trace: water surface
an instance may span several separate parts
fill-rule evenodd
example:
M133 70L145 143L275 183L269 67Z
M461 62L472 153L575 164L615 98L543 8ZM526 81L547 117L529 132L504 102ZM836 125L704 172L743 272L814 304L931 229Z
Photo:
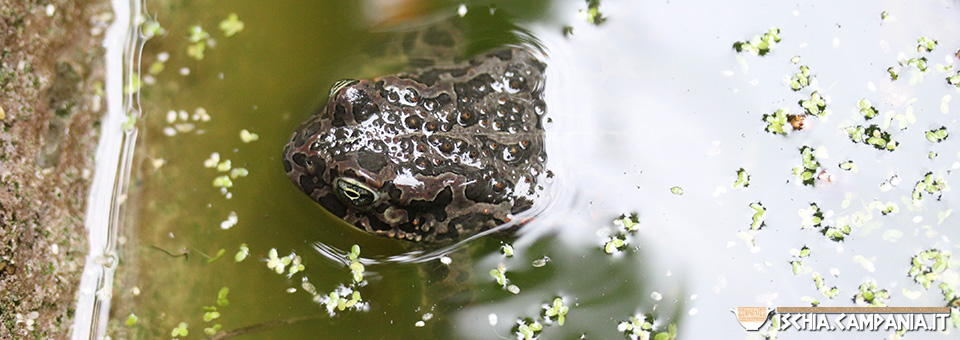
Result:
M139 338L167 337L183 321L191 338L205 337L204 328L220 324L224 331L279 320L301 320L293 324L252 333L241 338L456 338L471 339L514 338L519 320L544 324L540 338L624 338L621 322L649 313L658 333L675 324L680 338L759 337L743 330L728 309L749 306L853 306L861 283L872 282L889 293L888 306L944 306L947 302L937 286L942 282L959 289L955 259L928 290L908 276L911 258L926 249L957 249L956 193L947 190L912 201L913 186L929 172L951 185L956 179L960 148L955 135L937 144L926 139L926 132L944 127L952 134L959 127L951 99L958 91L945 80L956 73L958 30L956 3L948 1L835 3L826 1L797 4L750 1L702 4L679 1L648 3L603 2L599 10L608 19L597 26L586 21L581 2L496 3L493 20L506 19L530 32L546 51L549 123L546 138L553 204L511 241L516 255L507 258L498 250L500 238L478 241L449 257L470 265L470 301L443 309L420 265L385 260L406 250L396 241L370 237L336 220L289 183L280 164L280 150L294 129L324 101L330 84L342 78L373 77L397 65L372 64L369 51L394 24L357 5L289 1L209 3L171 1L146 5L165 31L144 44L142 101L144 110L126 234L114 307L116 334ZM767 132L763 116L784 107L796 115L815 90L825 99L829 115L807 116L804 129L782 136ZM363 310L328 311L303 284L305 279L322 295L347 284L362 293ZM891 152L851 142L846 127L877 124L900 144ZM765 57L736 52L732 46L776 27L782 40ZM342 255L325 254L317 248L347 251L356 243L366 264L364 285L354 285ZM271 248L281 257L296 254L306 269L288 276L267 268ZM802 147L817 149L815 185L804 185L793 169L802 165ZM421 15L456 15L460 3L439 3L408 10ZM202 61L188 54L194 24L207 31ZM541 316L557 296L569 310L562 326ZM795 92L787 84L802 65L811 69L812 84ZM802 227L809 204L816 202L825 218L820 227ZM518 294L508 291L488 274L502 263ZM244 29L229 37L217 26L235 12ZM238 167L249 172L224 190L212 184ZM640 219L636 232L628 232L613 220L634 212ZM821 228L851 226L843 241L830 240ZM787 333L778 338L847 337L848 333ZM880 114L867 122L856 103L867 98ZM916 50L920 36L940 41L931 53ZM603 250L612 237L626 240L622 250L611 255ZM488 15L490 5L465 5L469 15ZM898 61L927 57L926 72ZM733 187L741 167L750 175L748 187ZM217 304L220 288L229 286L228 305ZM204 321L205 307L215 307L220 318ZM946 338L950 336L928 331L909 338ZM240 263L233 259L244 243L250 254ZM243 129L258 136L257 141L241 141ZM163 70L150 75L150 66L163 59ZM753 231L755 208L766 209ZM858 170L845 171L839 164L852 160ZM133 326L123 324L131 313L138 317ZM823 278L823 288L815 286L815 273ZM900 75L891 81L889 66ZM533 261L550 258L543 267Z

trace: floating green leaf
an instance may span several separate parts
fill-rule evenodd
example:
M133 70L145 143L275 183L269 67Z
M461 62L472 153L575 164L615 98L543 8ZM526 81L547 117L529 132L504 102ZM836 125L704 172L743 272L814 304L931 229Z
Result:
M172 330L171 335L173 337L187 336L189 333L187 327L188 329L188 324L184 322L180 322L177 327L176 327Z
M734 185L733 183L733 188L742 188L749 187L750 176L743 167L736 171L737 175L737 180L736 178Z
M734 42L733 47L737 53L747 52L756 55L763 56L769 53L781 39L779 35L781 31L777 28L772 28L762 35L757 35L748 41L740 41Z
M810 70L808 66L800 66L798 71L790 80L790 86L793 91L798 91L803 88L809 86L811 78L811 74Z
M249 249L246 243L242 243L239 250L236 254L234 258L235 262L240 262L247 258L249 254Z
M813 91L809 100L801 100L797 103L804 109L807 115L812 115L822 117L824 116L826 107L826 100L820 95L818 91Z
M872 125L865 127L859 125L847 127L845 130L852 141L856 143L860 143L869 145L879 150L895 151L899 144L900 143L892 139L889 133L881 129L878 125L872 123Z
M761 202L750 203L749 207L755 211L752 217L752 221L750 227L751 230L757 230L761 229L766 225L765 222L766 211Z
M230 37L239 32L243 30L244 26L243 22L239 20L237 13L230 13L227 18L219 23L219 27L226 37Z
M925 135L930 142L937 143L941 142L947 138L948 134L945 126L942 126L938 129L934 129L926 132Z
M227 250L222 248L218 250L217 254L213 257L208 259L207 262L208 264L213 262L219 259L225 254L226 251Z
M866 99L862 99L858 101L858 106L862 115L863 115L864 119L869 120L876 117L878 113L877 109L871 105L870 101Z
M783 128L788 125L788 117L789 113L787 108L782 108L771 114L765 114L762 116L762 120L767 123L765 130L770 133L783 135L787 135L788 131Z
M931 39L925 36L918 38L918 47L917 47L919 52L931 52L938 44L937 40Z

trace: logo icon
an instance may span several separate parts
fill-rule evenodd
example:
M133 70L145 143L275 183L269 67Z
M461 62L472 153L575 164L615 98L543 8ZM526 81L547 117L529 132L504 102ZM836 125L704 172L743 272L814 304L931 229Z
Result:
M766 307L737 307L731 310L736 316L739 322L744 329L748 331L758 331L766 322L769 314L773 309Z

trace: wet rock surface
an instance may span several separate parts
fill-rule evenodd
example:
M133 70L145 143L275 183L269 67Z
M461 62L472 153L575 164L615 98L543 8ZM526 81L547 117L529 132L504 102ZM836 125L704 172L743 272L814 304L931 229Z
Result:
M93 173L93 157L104 106L102 95L104 78L102 41L105 29L113 17L109 4L106 0L0 0L0 85L0 223L0 339L39 338L67 338L72 321L76 292L86 250L84 219L85 200Z

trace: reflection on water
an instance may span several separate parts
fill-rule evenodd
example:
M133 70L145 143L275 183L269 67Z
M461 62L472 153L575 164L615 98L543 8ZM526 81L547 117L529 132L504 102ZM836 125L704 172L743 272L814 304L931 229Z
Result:
M681 3L601 3L606 22L590 25L580 2L497 4L494 18L510 18L499 24L523 26L540 41L548 57L546 96L549 107L546 142L553 177L551 205L515 237L491 234L458 248L417 253L397 241L371 237L334 218L289 184L281 166L279 150L306 115L324 103L329 85L342 78L363 78L395 72L400 66L365 50L380 45L391 22L365 25L364 10L352 4L237 1L212 7L191 2L171 2L152 8L165 32L145 45L142 100L145 115L129 217L138 228L127 231L114 304L116 337L162 338L185 327L189 339L250 326L262 327L244 338L309 338L315 336L357 338L511 338L526 331L544 338L620 338L632 331L631 317L651 319L654 331L666 331L674 324L681 338L738 337L747 335L728 310L740 306L851 306L871 303L892 306L946 306L941 287L960 289L956 260L937 252L947 267L930 268L929 289L909 275L911 259L927 249L956 250L955 192L948 190L960 165L960 140L949 135L958 128L949 78L957 73L958 13L954 2L777 4L761 1L689 5ZM734 51L733 44L768 32L777 27L781 40L764 56ZM416 22L458 11L459 4L439 4L405 18ZM244 27L229 37L219 27L233 12ZM886 291L890 298L865 301L861 290ZM465 7L470 15L487 15L490 6ZM483 49L504 40L470 38ZM912 338L947 338L938 332L908 334ZM787 331L777 338L804 338L806 334ZM851 334L823 332L815 335L838 338ZM797 73L807 84L790 88ZM504 254L502 243L513 245L512 257ZM562 327L558 321L560 307L567 307ZM638 220L617 218L636 211ZM790 125L803 116L802 130ZM360 255L349 255L356 243Z

